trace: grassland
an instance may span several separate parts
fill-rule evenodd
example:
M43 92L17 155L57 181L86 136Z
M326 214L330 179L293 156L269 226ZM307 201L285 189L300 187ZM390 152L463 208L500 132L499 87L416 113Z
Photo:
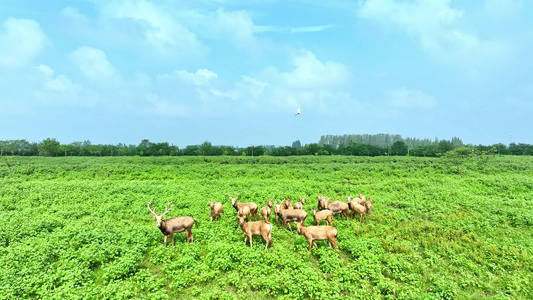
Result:
M494 157L485 168L474 161L466 161L460 178L455 167L438 158L386 157L266 157L97 157L83 158L1 157L0 165L0 299L40 298L87 299L182 299L268 299L275 298L290 299L533 299L533 157ZM256 236L252 250L245 244L227 193L236 195L242 186L242 202L253 201L261 206L270 198L308 199L303 208L309 212L316 206L316 194L330 196L332 200L346 201L345 196L360 193L373 198L373 213L362 223L335 218L340 251L329 249L326 242L318 242L319 248L310 253L303 237L275 226L272 233L275 248L265 251L262 239ZM200 222L199 228L194 228L195 244L186 244L185 234L175 234L176 247L163 248L163 238L146 206L149 200L161 210L169 199L175 203L167 217L190 215ZM209 205L210 200L223 202L226 215L217 223L209 223ZM311 226L313 218L307 217L306 224Z

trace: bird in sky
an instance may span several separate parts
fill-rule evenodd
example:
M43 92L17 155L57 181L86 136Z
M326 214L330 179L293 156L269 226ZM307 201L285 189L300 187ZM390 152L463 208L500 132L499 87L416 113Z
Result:
M294 115L297 116L301 114L300 108L298 108L297 113Z

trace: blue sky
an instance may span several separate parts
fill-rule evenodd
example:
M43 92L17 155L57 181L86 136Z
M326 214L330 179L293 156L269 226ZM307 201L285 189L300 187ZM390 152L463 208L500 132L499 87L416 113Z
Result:
M138 144L143 138L155 142L167 142L183 147L208 141L216 145L291 145L296 139L304 143L317 142L322 134L399 134L404 137L450 139L457 136L468 144L521 143L533 144L533 2L516 0L488 0L454 1L447 0L279 1L230 0L206 1L139 0L123 1L23 1L7 0L0 5L0 140L21 139L37 142L50 137L65 143L88 140L95 144ZM294 117L299 106L303 114Z

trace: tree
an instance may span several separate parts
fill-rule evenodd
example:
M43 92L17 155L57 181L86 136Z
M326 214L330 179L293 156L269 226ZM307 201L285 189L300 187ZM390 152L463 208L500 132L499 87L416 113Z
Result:
M401 141L395 141L391 146L390 151L390 155L403 156L404 156L408 154L408 147L405 142Z
M486 171L486 167L490 159L493 157L497 150L493 146L493 148L484 151L480 150L475 150L475 155L477 156L477 160L476 160L479 167L483 170L483 174L485 175Z
M212 155L212 153L213 147L211 143L207 141L205 141L199 148L200 153L204 156L208 156Z
M441 140L438 144L439 152L440 150L441 155L446 153L454 149L455 148L452 142L450 141L445 140Z
M445 153L444 158L449 162L457 167L457 171L460 179L462 177L461 170L461 165L474 153L474 149L470 147L465 146L461 146L456 148Z
M292 143L292 147L297 148L301 148L302 146L301 147L301 142L298 140L297 140Z
M48 138L39 143L38 148L39 152L43 155L46 156L57 156L57 154L59 154L61 150L61 146L60 142L55 139Z

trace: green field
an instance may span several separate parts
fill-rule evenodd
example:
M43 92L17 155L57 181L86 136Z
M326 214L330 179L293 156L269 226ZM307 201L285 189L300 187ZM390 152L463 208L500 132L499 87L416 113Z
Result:
M81 299L129 299L133 298L154 299L273 299L394 299L533 299L533 157L494 157L484 166L474 161L466 161L459 178L456 167L439 158L385 157L220 157L64 157L60 158L24 157L0 157L0 299L42 298ZM311 209L317 206L317 194L328 196L333 200L346 201L346 196L361 193L373 199L373 211L362 224L355 220L346 221L335 215L334 225L338 230L339 250L331 250L323 240L310 254L305 238L275 225L272 231L274 248L265 251L263 238L255 236L253 249L244 244L228 194L236 195L243 186L242 202L252 201L262 207L269 198L298 200L302 196L308 200L304 207L309 214L305 225L312 225ZM163 237L147 207L149 200L161 211L169 199L175 205L166 217L191 216L199 221L199 228L194 227L195 243L187 245L184 232L175 235L176 248L163 249ZM217 223L210 223L208 201L219 201L224 204L225 216Z

